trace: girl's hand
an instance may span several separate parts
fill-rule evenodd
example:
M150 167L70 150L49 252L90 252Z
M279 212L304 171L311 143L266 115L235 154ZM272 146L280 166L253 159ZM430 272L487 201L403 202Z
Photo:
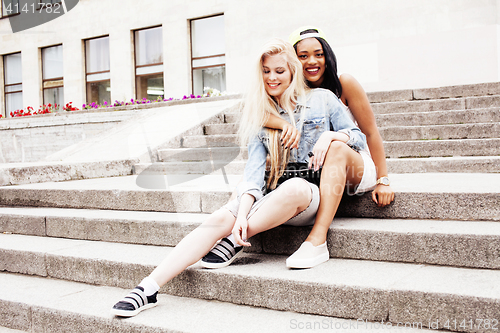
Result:
M320 137L316 143L313 148L312 155L309 160L309 168L314 167L314 171L317 171L323 164L328 150L332 141L332 134L335 132L327 131L322 133Z
M390 204L394 199L395 195L394 196L394 192L390 186L380 184L373 190L372 194L372 198L375 203L380 207L383 207Z
M247 234L248 222L246 218L239 218L239 216L236 220L232 230L232 233L234 237L237 244L244 246L251 246L251 244L245 240L247 240Z
M296 127L285 121L282 128L282 133L280 138L281 140L282 145L286 148L294 148L298 149L301 133L295 128Z

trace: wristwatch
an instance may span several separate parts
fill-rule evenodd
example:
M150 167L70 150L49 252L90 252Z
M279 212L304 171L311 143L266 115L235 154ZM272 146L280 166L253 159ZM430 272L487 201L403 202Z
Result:
M391 185L390 184L390 181L388 177L386 176L382 176L384 177L379 178L376 183L377 185L380 184L387 186Z

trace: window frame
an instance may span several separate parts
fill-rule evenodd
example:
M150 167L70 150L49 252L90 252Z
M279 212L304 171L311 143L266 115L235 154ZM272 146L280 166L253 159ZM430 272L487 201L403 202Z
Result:
M55 44L57 45L53 45L40 48L40 51L42 63L42 70L41 74L42 80L42 101L43 105L47 104L45 100L45 90L50 89L59 88L63 88L64 91L64 75L61 77L57 77L48 79L44 79L44 65L43 50L46 49L54 47L61 47L61 50L63 50L63 44ZM60 84L51 86L49 87L45 87L46 83L49 82L54 82L59 83L56 81L62 81ZM61 106L63 105L58 105Z
M193 57L193 50L194 52L193 46L194 44L193 39L193 35L192 22L194 21L206 19L226 15L223 13L219 13L221 14L216 14L208 16L201 17L195 18L189 20L190 38L190 55L191 59L190 63L191 71L191 92L193 93L195 92L195 88L194 71L202 69L220 67L226 67L226 62L224 58L224 63L217 64L205 66L194 66L193 63L196 60L200 60L226 56L226 53L214 55L198 57ZM222 37L225 38L225 36Z
M12 94L20 93L22 94L23 93L22 84L23 84L22 79L22 72L21 75L21 81L19 82L7 84L6 81L6 67L5 63L6 61L6 57L11 56L17 54L21 55L21 60L22 58L22 52L21 51L2 55L3 77L2 76L4 88L3 90L4 98L4 106L5 114L6 118L9 113L7 109L7 95ZM12 91L7 92L7 87L16 86L18 85L22 86L20 90Z
M111 60L110 63L110 68L104 71L88 72L87 55L87 41L89 41L104 38L108 38L108 54L110 57L109 35L104 35L85 39L83 40L84 52L84 57L85 79L85 96L86 104L93 103L93 102L89 100L89 83L94 83L109 82L109 86L111 89ZM109 79L88 81L88 76L96 74L102 74L105 73L109 73ZM110 94L110 100L106 102L111 102L111 91Z
M164 75L164 61L160 63L154 63L142 65L137 65L137 40L136 33L140 31L145 31L145 30L161 28L162 36L163 38L163 25L158 25L154 26L148 27L132 30L133 41L134 59L134 76L135 98L137 99L141 98L138 96L139 90L137 86L137 78L151 76L160 74ZM146 74L137 74L137 68L145 68L149 67L160 66L160 64L163 68L162 71L148 73ZM163 87L165 90L165 79L163 76ZM162 60L164 51L162 46ZM163 40L160 42L163 43Z

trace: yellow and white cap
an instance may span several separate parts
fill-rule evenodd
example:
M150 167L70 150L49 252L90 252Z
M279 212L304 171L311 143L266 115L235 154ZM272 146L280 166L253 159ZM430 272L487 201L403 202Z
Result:
M316 37L321 38L326 41L327 41L326 36L322 30L316 27L312 26L303 26L293 32L289 37L289 42L294 46L300 41L306 38ZM307 30L315 30L318 32L309 32L301 35L302 31L303 32Z

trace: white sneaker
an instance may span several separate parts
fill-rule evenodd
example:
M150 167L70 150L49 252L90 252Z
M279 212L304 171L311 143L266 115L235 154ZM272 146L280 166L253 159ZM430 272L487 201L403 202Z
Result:
M329 260L329 254L326 242L318 246L314 246L311 242L306 241L301 245L297 251L287 258L286 263L287 268L311 268L325 262Z

